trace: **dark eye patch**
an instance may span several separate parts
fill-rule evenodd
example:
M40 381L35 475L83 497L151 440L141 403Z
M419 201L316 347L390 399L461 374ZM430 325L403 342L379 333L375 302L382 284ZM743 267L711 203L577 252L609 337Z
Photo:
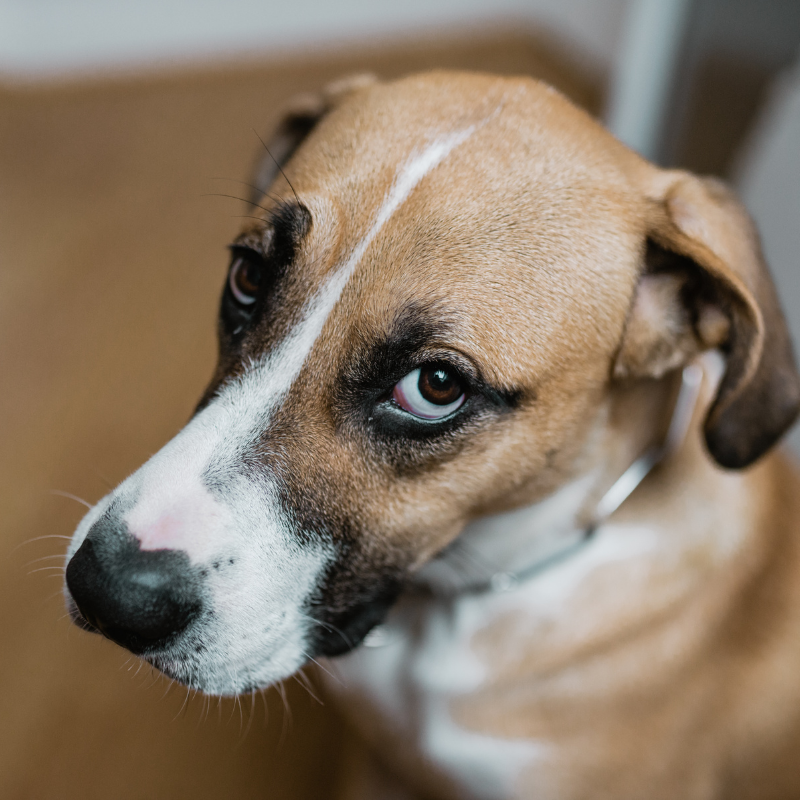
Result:
M425 306L410 306L400 313L386 336L365 342L349 361L340 379L338 396L334 403L334 413L340 423L357 432L379 459L390 461L397 469L417 468L426 462L433 462L455 454L465 440L464 434L489 418L513 409L522 401L523 390L494 387L484 378L478 365L464 354L439 344L452 338L452 326L441 311ZM440 364L457 376L467 393L467 399L457 412L441 420L430 421L416 418L391 403L391 395L396 383L417 367L433 363Z
M244 333L255 319L263 315L268 307L275 290L288 268L295 260L299 245L311 226L311 214L305 207L295 202L280 203L269 215L266 239L269 243L264 251L254 244L252 234L231 245L231 263L223 292L220 310L221 336L235 338Z

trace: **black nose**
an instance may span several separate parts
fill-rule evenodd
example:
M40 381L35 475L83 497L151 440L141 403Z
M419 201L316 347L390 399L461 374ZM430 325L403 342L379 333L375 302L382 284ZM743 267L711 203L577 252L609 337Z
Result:
M136 653L151 651L165 644L186 629L201 610L199 582L186 553L172 550L142 551L136 539L129 534L123 525L106 516L93 525L88 535L67 566L66 579L69 590L82 616L107 637Z

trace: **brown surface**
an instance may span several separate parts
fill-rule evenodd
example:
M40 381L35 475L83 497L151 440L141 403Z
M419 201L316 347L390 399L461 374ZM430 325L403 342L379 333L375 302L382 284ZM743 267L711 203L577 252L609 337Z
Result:
M599 104L598 82L585 81L537 40L499 33L477 38L392 47L343 56L30 91L0 90L0 405L2 456L0 463L0 600L4 609L0 699L0 794L4 798L317 798L327 796L342 738L339 722L293 682L286 684L294 722L281 743L285 717L279 696L270 692L268 725L260 698L248 734L241 732L239 709L229 700L206 716L204 698L190 698L177 686L163 697L166 684L142 669L118 647L74 629L63 616L59 559L35 560L63 552L64 539L29 540L43 536L68 537L84 511L78 503L51 493L59 489L94 501L162 445L187 419L213 366L216 299L226 265L225 245L239 226L243 204L207 193L245 194L241 185L258 147L251 129L268 130L285 98L350 71L371 69L386 77L435 65L534 74L549 79L595 111Z

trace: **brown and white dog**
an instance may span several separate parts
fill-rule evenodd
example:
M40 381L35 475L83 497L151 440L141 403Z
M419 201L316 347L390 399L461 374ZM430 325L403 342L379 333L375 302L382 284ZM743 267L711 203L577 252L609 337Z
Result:
M67 602L77 624L103 633L179 681L207 693L230 695L270 685L319 656L335 656L343 705L409 794L446 798L797 798L800 794L800 488L795 470L770 449L796 417L800 387L783 318L748 216L720 183L647 164L555 91L533 80L434 72L391 83L353 80L298 104L281 126L258 178L256 201L265 213L237 238L220 309L218 368L192 420L173 440L87 514L68 549ZM641 453L662 439L673 413L682 368L694 362L704 375L688 435L591 537L584 535L593 508ZM397 796L361 783L366 797Z

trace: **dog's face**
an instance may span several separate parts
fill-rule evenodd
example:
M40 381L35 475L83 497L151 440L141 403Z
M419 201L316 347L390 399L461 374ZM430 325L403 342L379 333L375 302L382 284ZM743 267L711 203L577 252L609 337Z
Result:
M345 92L308 134L281 178L259 202L265 213L234 242L219 319L220 357L215 375L193 419L171 442L90 511L77 530L68 553L68 604L79 625L100 630L178 680L210 693L233 694L269 684L294 672L311 656L337 654L355 646L382 617L410 574L454 539L469 519L540 498L596 461L613 375L653 378L711 346L726 345L747 315L746 299L731 311L732 289L683 275L686 270L709 273L695 253L683 254L648 285L641 279L649 244L663 255L670 230L682 235L700 213L690 204L684 221L672 222L662 196L674 183L633 155L557 94L539 84L474 76L432 75ZM637 326L638 306L648 304L658 320ZM701 287L687 298L692 279Z

